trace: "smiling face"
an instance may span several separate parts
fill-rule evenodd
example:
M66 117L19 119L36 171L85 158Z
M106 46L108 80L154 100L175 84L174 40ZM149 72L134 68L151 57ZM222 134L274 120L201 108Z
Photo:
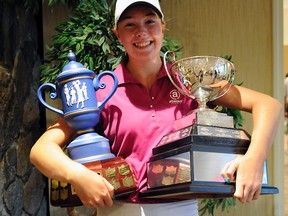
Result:
M162 40L164 35L165 25L155 11L151 8L147 6L141 5L135 5L137 6L132 6L125 11L121 17L114 31L119 40L123 45L127 52L129 57L129 60L134 59L140 60L141 59L147 59L160 58L160 52L162 45Z

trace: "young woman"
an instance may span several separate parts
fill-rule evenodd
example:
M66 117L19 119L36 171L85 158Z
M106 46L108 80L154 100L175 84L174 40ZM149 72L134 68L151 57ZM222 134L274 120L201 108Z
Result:
M118 78L119 84L116 92L106 104L101 113L101 119L100 123L104 131L105 136L110 140L112 153L125 159L132 166L137 182L138 189L126 201L112 201L113 193L113 187L102 177L78 163L73 161L63 153L61 148L70 142L75 133L61 117L39 138L31 151L31 162L47 177L70 183L74 187L84 206L92 208L98 207L98 215L166 215L198 215L197 201L192 200L164 203L150 203L138 197L138 192L146 188L146 164L152 155L152 150L163 136L172 131L173 122L185 115L190 111L198 106L197 102L184 96L178 100L178 103L171 103L170 92L175 90L165 72L160 54L165 28L164 16L161 10L158 0L135 1L127 0L117 0L115 14L115 27L114 32L127 51L127 59L119 65L114 72ZM214 104L246 111L252 113L254 125L250 147L245 155L230 162L223 168L222 177L234 180L235 173L237 173L235 197L243 203L257 199L260 195L263 172L263 165L273 141L280 116L281 106L279 102L267 95L241 87L232 85L228 93L213 102ZM104 89L96 92L100 102L106 94Z

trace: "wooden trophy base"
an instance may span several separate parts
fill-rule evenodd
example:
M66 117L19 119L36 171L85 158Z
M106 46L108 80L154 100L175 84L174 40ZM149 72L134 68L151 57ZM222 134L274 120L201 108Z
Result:
M115 158L98 161L90 162L83 165L92 170L98 174L104 177L114 188L114 198L119 199L128 197L136 188L136 184L133 173L129 165L123 158L119 157L115 157ZM66 207L78 206L83 205L76 193L74 189L70 184L51 179L50 190L50 201L51 205L55 206Z

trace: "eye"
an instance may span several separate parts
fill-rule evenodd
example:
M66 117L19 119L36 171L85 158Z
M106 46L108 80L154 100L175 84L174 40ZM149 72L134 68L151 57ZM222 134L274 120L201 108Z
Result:
M135 25L134 23L128 22L123 26L127 27L131 27Z
M156 23L156 20L152 19L150 19L145 23L149 24L153 24Z

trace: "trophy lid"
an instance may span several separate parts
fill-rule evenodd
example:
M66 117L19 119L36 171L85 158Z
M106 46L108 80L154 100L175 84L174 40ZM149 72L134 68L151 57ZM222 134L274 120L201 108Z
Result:
M94 72L84 67L84 65L76 61L76 55L70 50L67 56L69 63L66 65L64 67L61 73L58 75L57 80L59 79L61 80L68 77L72 76L76 76L84 73L84 74L92 76L94 76Z

